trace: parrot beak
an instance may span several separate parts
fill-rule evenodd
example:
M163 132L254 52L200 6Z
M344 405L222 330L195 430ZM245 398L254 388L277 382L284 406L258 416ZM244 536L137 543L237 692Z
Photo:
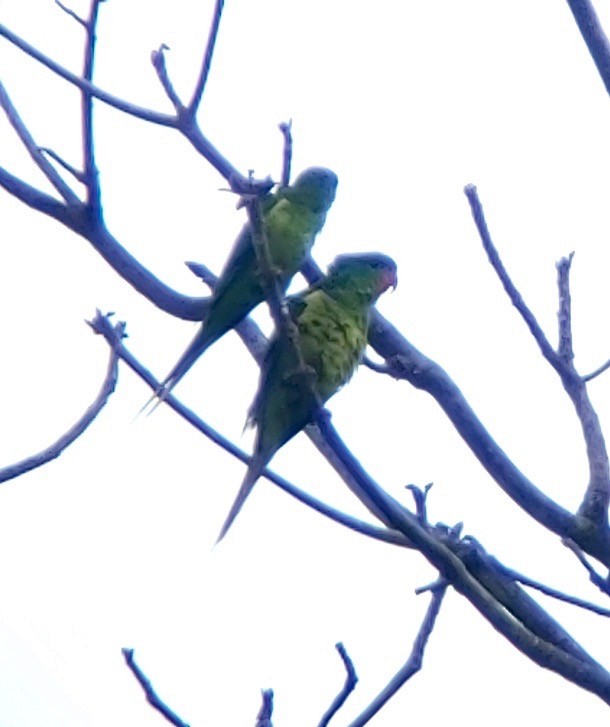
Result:
M392 269L388 268L385 272L382 279L381 284L381 292L385 292L389 288L391 287L393 291L396 289L398 282L397 276L397 272L395 268Z

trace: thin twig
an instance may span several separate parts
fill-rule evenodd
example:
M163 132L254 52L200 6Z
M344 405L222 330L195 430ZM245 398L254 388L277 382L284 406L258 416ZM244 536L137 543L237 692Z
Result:
M490 261L513 304L518 310L538 344L543 356L556 371L575 408L582 430L585 443L589 468L589 481L575 521L576 528L583 531L571 535L565 532L558 533L581 543L584 538L592 546L591 530L595 530L605 549L610 546L610 534L607 526L608 510L610 503L610 466L604 438L598 416L588 396L584 382L575 369L572 360L568 360L554 351L534 316L524 302L502 263L490 236L475 186L469 184L465 190L479 234ZM566 269L559 277L560 291L560 344L566 357L573 356L571 352L571 333L569 319L568 262ZM484 464L489 455L485 455L479 460Z
M356 687L358 680L354 665L343 644L340 642L334 645L345 667L346 675L344 685L320 720L318 727L327 727L333 717L339 710Z
M287 318L283 310L283 292L278 280L269 249L269 244L263 219L262 204L259 196L254 194L246 203L251 232L252 244L260 272L268 306L276 329L280 331L285 331Z
M281 122L279 125L279 129L282 134L284 140L283 153L283 159L281 179L281 186L286 187L289 185L290 181L293 143L292 134L292 119L287 122Z
M566 594L556 589L534 580L508 567L501 565L496 560L496 566L499 567L502 573L525 586L532 588L550 597L590 611L602 616L610 617L610 609L604 608L593 603L577 597Z
M526 304L507 272L492 241L475 185L470 184L465 187L464 191L469 202L474 220L480 236L485 251L491 264L499 278L514 307L519 312L548 362L557 370L564 371L560 361L533 314Z
M182 719L161 700L154 690L150 681L134 660L134 650L129 648L123 648L122 653L127 665L145 693L146 699L152 707L158 711L166 720L176 727L190 727Z
M444 583L437 588L431 591L431 600L407 661L375 699L371 703L355 720L350 723L349 727L361 727L369 722L406 682L422 668L424 654L426 646L433 629L445 595L448 583Z
M413 591L417 596L430 591L434 592L445 586L450 585L446 579L442 578L437 578L432 582L426 585L418 587Z
M391 369L386 362L382 363L378 363L374 361L369 357L365 355L362 360L361 364L368 368L372 371L383 375L387 375L392 376L393 374Z
M224 5L224 0L216 0L213 17L208 36L206 47L200 72L191 100L188 105L188 112L194 116L197 112L199 106L206 86L210 70Z
M53 166L45 157L24 124L12 102L4 86L0 80L0 105L4 110L10 123L33 160L37 166L65 201L69 204L81 204L78 196L73 192Z
M12 465L0 469L0 483L13 479L27 472L39 467L56 458L81 436L101 411L108 401L115 388L118 374L118 358L111 348L106 374L100 390L95 399L75 424L55 442L40 452Z
M608 576L605 578L599 574L588 561L580 547L572 540L568 538L563 538L561 542L566 547L574 554L581 564L589 574L589 580L601 591L607 595L610 595L610 584Z
M304 429L305 433L349 488L373 515L382 522L386 521L385 510L370 493L382 489L367 474L355 458L347 456L348 450L334 429L327 429L333 432L334 441L333 446L329 445L324 433L318 425L309 425ZM251 319L246 318L235 328L238 334L258 364L261 365L268 347L268 342ZM203 264L191 262L186 262L187 267L213 290L218 278ZM322 427L330 426L327 415L323 413L320 418L323 423ZM386 501L386 506L391 501L391 507L402 507L392 499ZM402 541L407 547L407 542Z
M558 320L559 340L557 352L562 360L567 364L572 364L574 357L572 334L571 311L571 300L569 280L569 276L574 252L571 252L568 257L563 257L556 265L558 276L558 281L557 279L559 299Z
M608 361L588 375L582 376L582 381L585 383L590 381L598 376L603 373L610 368L610 358Z
M403 334L377 311L373 310L369 332L369 343L378 354L388 362L395 378L404 379L417 388L429 392L437 401L480 462L506 493L534 518L559 535L579 539L579 522L571 513L546 496L519 470L498 445L479 419L455 383L441 366L421 352L406 339ZM301 269L310 284L319 281L322 276L321 270L312 259L308 258ZM598 558L610 560L610 542L600 544Z
M262 279L265 296L277 334L285 337L291 344L297 363L294 375L302 375L302 383L313 395L319 410L323 407L323 402L316 386L312 368L308 366L304 358L300 343L300 335L297 325L291 317L284 302L284 295L270 254L269 245L263 218L261 198L258 194L247 200L247 209L250 223L252 244L254 249Z
M54 151L47 147L39 147L40 151L50 157L73 176L79 183L85 184L85 176L82 171L79 170L70 164Z
M56 5L63 11L72 18L83 27L86 27L87 24L85 20L79 16L76 12L66 6L59 0L54 0Z
M355 531L377 540L409 548L406 538L399 533L373 526L339 511L309 495L270 470L265 468L262 475L307 506L325 516ZM118 356L154 391L158 390L160 383L128 350L121 339L117 338L113 327L99 310L95 318L89 323L95 332L103 336L113 348ZM163 402L167 405L206 437L246 465L250 464L252 458L210 426L170 393Z
M159 48L151 53L151 61L161 84L168 98L174 107L178 115L185 109L184 105L176 92L167 72L165 56L165 51L171 49L163 42Z
M95 161L95 152L94 148L92 96L85 91L81 91L83 161L84 175L87 191L87 202L94 218L98 218L101 213L101 206L99 176ZM91 4L89 16L85 26L86 36L82 76L85 81L92 83L95 56L96 32L100 0L91 0Z
M250 193L264 193L274 185L270 179L256 180L241 175L202 133L189 114L169 115L156 112L125 101L97 87L67 70L11 31L0 23L0 34L21 50L70 83L94 97L123 112L148 122L179 130L200 154L229 182L231 189L241 194Z
M111 106L131 115L146 121L163 126L177 127L178 123L175 116L164 114L135 105L121 99L95 86L69 71L18 36L5 26L0 23L0 36L4 37L10 42L28 55L65 80Z
M415 484L411 484L405 485L406 489L410 490L415 502L416 508L416 514L422 525L426 525L428 521L427 518L427 510L426 503L428 494L434 483L428 483L423 490Z

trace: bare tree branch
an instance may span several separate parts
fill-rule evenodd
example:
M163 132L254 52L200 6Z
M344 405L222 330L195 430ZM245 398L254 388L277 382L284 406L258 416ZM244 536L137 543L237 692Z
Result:
M224 0L216 0L212 22L210 26L207 43L199 76L191 100L188 105L188 110L190 114L194 116L199 108L210 70L224 5Z
M0 484L43 465L56 458L81 436L104 407L115 388L118 372L118 358L111 348L106 375L98 394L93 402L75 424L55 442L45 449L38 453L12 465L0 468Z
M353 663L346 650L343 644L340 641L335 647L342 661L346 671L346 676L344 684L342 688L331 704L329 708L319 722L318 727L327 727L331 720L340 709L357 685L358 679Z
M465 189L480 236L491 263L511 300L522 316L539 346L544 357L557 372L574 406L581 425L586 447L590 478L577 515L585 520L584 527L596 530L602 538L608 540L608 509L610 505L610 465L600 422L587 393L585 384L573 365L571 321L571 304L569 288L569 272L572 255L558 262L558 278L560 305L559 316L560 339L558 353L553 350L533 315L524 302L503 265L490 236L475 186L469 184Z
M525 586L535 589L548 596L561 601L592 612L605 617L610 617L610 609L605 608L579 598L562 592L557 589L548 586L538 581L532 579L512 569L502 565L496 561L497 566L503 574Z
M0 36L5 38L15 46L56 74L77 87L113 107L135 117L162 126L177 127L177 118L172 115L162 114L130 103L110 94L77 76L54 61L11 31L4 25L0 24Z
M128 667L142 688L149 703L155 709L169 722L176 727L189 727L172 709L159 698L152 686L150 681L134 660L134 649L123 648L122 653Z
M610 368L610 359L601 366L588 375L582 376L582 382L586 383L592 380L603 373Z
M596 14L593 4L590 0L567 0L568 4L583 38L586 44L608 93L610 93L610 44Z
M261 201L258 195L254 195L245 202L251 230L252 245L260 271L262 280L262 285L271 316L277 330L287 332L291 322L283 308L283 292L273 265L263 218L263 213ZM291 339L295 348L299 348L295 344L295 335L291 335Z
M273 712L273 698L274 694L272 689L262 690L262 702L261 707L257 716L257 720L254 727L273 727L271 719Z
M339 511L309 495L270 470L265 469L262 475L307 506L325 516L355 531L381 541L409 548L409 544L401 534L373 526ZM104 337L113 348L117 356L121 359L154 391L158 389L160 383L150 373L126 348L107 318L99 312L90 324L94 331ZM206 423L172 394L168 394L164 402L209 439L245 464L249 464L252 458Z
M605 578L598 574L594 568L590 564L580 548L579 548L575 542L569 539L562 539L563 545L573 552L581 564L589 574L589 580L601 591L607 595L610 595L610 579L608 576Z
M498 445L480 421L457 386L442 367L419 351L386 319L374 309L369 333L369 342L379 355L388 362L388 369L393 377L406 380L415 387L426 391L433 396L482 465L505 492L537 521L562 537L568 537L578 543L582 548L605 564L610 566L610 535L603 531L592 531L590 527L545 495L519 470ZM322 272L310 257L301 270L310 283L320 279Z
M94 217L99 218L101 214L101 207L99 177L95 161L93 130L92 101L92 96L85 91L81 91L82 125L83 159L84 177L86 181L87 195L87 203ZM85 27L86 39L82 75L84 80L90 83L92 80L95 56L96 36L96 30L99 11L100 0L91 0L90 12Z
M578 510L579 528L589 544L593 538L604 540L604 547L608 548L608 508L610 504L610 465L600 422L586 391L586 386L573 364L569 283L569 269L571 257L559 263L559 286L560 308L559 314L560 336L560 353L553 350L533 315L524 302L502 263L490 236L475 186L469 184L465 189L480 236L491 263L511 300L520 313L538 344L544 357L556 371L575 408L582 428L587 454L590 476L583 500ZM577 537L555 530L564 537L570 537L590 552Z
M293 142L291 130L292 126L292 119L287 122L283 122L279 124L279 129L282 134L284 140L283 161L281 179L281 186L285 187L290 184L292 154Z
M55 169L48 161L26 127L23 123L17 111L13 105L7 92L0 80L0 105L4 110L11 125L17 134L36 165L66 202L70 204L80 203L78 196L72 191Z
M116 272L161 310L184 320L201 321L208 303L207 298L195 298L181 294L166 285L147 269L120 244L103 225L89 217L86 206L81 203L72 207L67 207L50 196L31 186L0 167L0 185L18 199L34 209L53 218L89 241L96 250L111 266Z
M568 256L561 259L556 265L558 276L559 310L558 311L558 326L559 334L558 353L561 359L567 364L572 364L574 357L572 335L571 312L571 299L569 283L569 275L574 252Z
M465 187L464 191L471 207L472 215L480 235L483 247L509 298L525 322L546 360L562 375L564 369L559 358L546 337L533 314L526 304L507 272L492 241L475 185L470 184Z
M71 174L76 180L84 185L86 182L85 176L82 171L79 170L70 164L52 149L45 147L39 147L40 152L46 154L59 164L63 168Z
M433 589L430 604L425 615L409 656L406 662L380 693L358 717L350 723L349 727L361 727L369 722L406 682L422 668L425 649L433 629L447 589L446 583Z
M411 493L415 502L416 508L416 514L421 524L427 524L427 497L433 485L432 481L431 483L426 484L423 490L418 486L414 484L409 484L405 486Z
M53 72L90 95L119 110L148 122L179 130L202 156L228 181L232 189L239 193L258 193L267 191L274 185L270 179L255 180L240 174L203 134L190 113L185 112L178 115L163 114L132 104L98 88L88 81L75 75L52 60L0 23L0 35Z
M456 542L444 541L460 559L470 573L495 599L507 611L540 640L555 647L580 662L587 663L594 669L602 668L556 620L511 577L504 574L504 566L496 559L489 555L478 541L471 537L466 537Z
M164 42L157 50L152 51L151 56L151 61L156 72L162 87L178 115L186 109L174 88L167 71L165 56L165 50L171 50Z
M83 27L86 28L87 22L82 18L74 11L65 5L59 0L55 0L55 4L63 11Z

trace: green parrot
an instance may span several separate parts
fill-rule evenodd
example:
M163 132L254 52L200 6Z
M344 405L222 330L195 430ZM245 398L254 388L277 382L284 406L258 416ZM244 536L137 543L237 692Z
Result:
M299 269L312 247L316 236L323 227L327 213L334 200L338 181L334 171L321 167L311 167L302 172L292 185L281 189L263 200L263 223L267 238L270 258L282 290L286 290L291 279ZM198 333L164 380L156 395L160 403L206 349L236 325L265 298L265 289L252 242L250 226L246 225L237 239L220 276Z
M271 340L262 365L258 390L248 414L247 424L257 427L253 458L231 509L220 532L217 543L224 537L266 465L283 445L314 419L324 403L348 381L360 362L367 344L369 320L372 307L382 293L397 283L397 268L393 260L385 255L373 253L338 256L325 277L303 292L287 299L288 315L294 326L292 334L288 331L276 332Z

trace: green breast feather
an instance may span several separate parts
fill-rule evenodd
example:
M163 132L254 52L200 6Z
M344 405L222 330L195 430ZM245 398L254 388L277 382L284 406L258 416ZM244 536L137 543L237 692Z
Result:
M384 254L340 255L330 267L327 276L310 288L288 300L288 310L296 332L294 339L285 333L275 333L270 343L261 371L259 387L249 414L249 422L258 428L252 460L234 503L219 536L219 540L225 535L263 469L278 449L315 418L321 406L350 379L365 351L371 309L378 298L388 287L396 285L396 264Z

